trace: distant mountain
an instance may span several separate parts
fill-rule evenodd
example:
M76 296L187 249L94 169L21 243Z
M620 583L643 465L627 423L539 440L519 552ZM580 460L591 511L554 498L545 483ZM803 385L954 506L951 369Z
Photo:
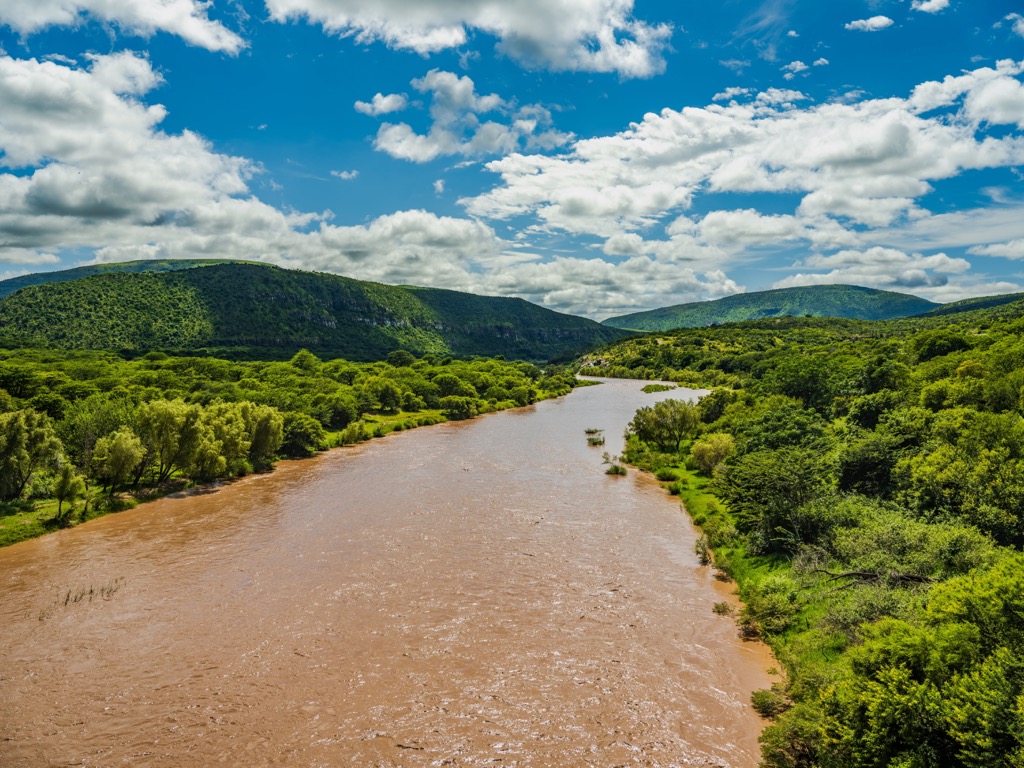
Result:
M622 337L625 333L583 318L557 313L520 299L487 297L438 289L390 286L326 274L289 270L263 264L226 262L206 265L192 261L191 268L164 271L110 270L77 279L27 285L0 300L0 346L37 346L143 352L156 349L262 359L287 358L303 347L322 357L343 357L359 361L381 359L394 349L464 356L485 355L540 361L576 355L596 345Z
M1024 299L1024 293L1014 293L972 298L941 305L924 313L923 317L933 317L950 315L998 307Z
M257 263L243 261L219 259L165 259L163 260L141 260L85 266L64 270L31 274L0 281L0 298L7 296L23 287L75 280L99 274L176 271L198 267L234 263Z
M785 316L806 316L874 320L894 319L924 313L941 305L910 295L849 285L827 285L780 289L734 295L719 299L678 305L605 319L602 324L615 328L645 331L659 331Z

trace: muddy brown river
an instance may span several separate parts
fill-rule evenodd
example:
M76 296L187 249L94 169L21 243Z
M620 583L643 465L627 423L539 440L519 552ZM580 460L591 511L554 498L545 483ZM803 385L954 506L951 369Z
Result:
M563 766L756 766L761 723L749 705L751 691L772 684L766 648L739 640L733 620L712 613L713 603L734 598L693 555L694 531L674 498L634 470L624 479L604 475L600 448L587 446L584 428L604 428L613 453L635 408L679 393L643 394L640 382L612 381L525 409L400 433L304 461L284 462L272 473L181 498L169 498L0 551L0 766Z

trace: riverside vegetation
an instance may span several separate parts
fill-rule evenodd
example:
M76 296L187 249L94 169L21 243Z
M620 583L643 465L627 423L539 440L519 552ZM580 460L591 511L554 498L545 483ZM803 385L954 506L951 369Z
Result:
M626 461L655 472L681 497L703 533L697 555L736 581L745 606L738 617L742 633L765 638L786 670L785 682L755 694L753 704L770 721L762 736L762 765L779 768L1019 768L1024 764L1024 314L1024 302L922 319L876 322L789 318L659 334L620 342L582 360L583 374L668 380L714 389L697 404L669 400L639 411L627 431Z
M553 366L543 370L532 363L480 358L463 360L428 354L419 359L404 350L392 352L385 361L359 364L340 359L323 361L304 349L285 362L238 362L208 357L180 357L154 351L131 361L106 351L0 350L0 544L8 544L76 523L194 483L237 477L270 468L279 457L304 457L330 447L361 441L399 430L520 406L570 392L576 378Z

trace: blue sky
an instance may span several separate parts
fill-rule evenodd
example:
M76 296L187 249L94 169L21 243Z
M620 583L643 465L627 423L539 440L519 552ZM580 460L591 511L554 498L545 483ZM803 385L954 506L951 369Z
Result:
M147 258L242 258L396 284L417 284L524 298L554 309L596 318L771 287L849 282L942 300L1024 290L1024 3L987 0L781 0L698 3L625 0L2 0L0 18L0 277L89 263Z

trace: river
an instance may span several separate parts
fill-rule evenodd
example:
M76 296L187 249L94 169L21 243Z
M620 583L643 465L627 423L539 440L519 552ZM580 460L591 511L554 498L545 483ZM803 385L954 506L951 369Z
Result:
M178 498L164 499L0 551L0 766L479 766L756 766L761 722L749 706L751 691L771 685L771 659L763 645L740 641L733 621L711 610L732 591L696 562L693 528L677 502L646 476L606 477L599 448L587 446L585 428L603 428L614 453L635 409L681 392L643 394L641 382L609 381L536 406L399 433L302 461L282 462L274 472Z

